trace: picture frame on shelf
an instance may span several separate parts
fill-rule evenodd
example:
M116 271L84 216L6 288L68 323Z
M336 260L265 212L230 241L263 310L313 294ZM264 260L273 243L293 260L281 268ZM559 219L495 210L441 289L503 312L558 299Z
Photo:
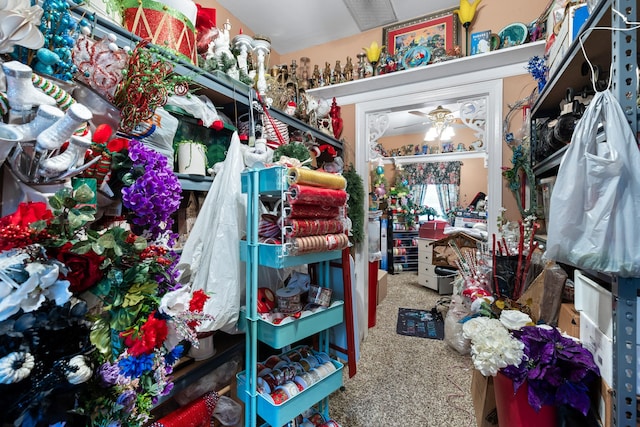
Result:
M454 12L455 8L451 8L417 18L383 27L383 43L386 47L388 54L401 60L415 48L429 48L431 60L446 55L454 46L459 44L458 17Z

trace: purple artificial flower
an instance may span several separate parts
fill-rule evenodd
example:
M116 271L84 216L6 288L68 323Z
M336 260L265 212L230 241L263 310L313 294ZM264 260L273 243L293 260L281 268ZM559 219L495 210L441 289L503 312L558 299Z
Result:
M182 196L181 195L182 190L179 182L172 170L168 167L166 157L145 146L140 141L132 140L129 145L129 158L134 162L131 171L142 171L131 186L123 188L122 193L123 205L132 212L133 217L131 220L134 225L148 233L152 239L156 239L172 228L173 221L172 216L179 207Z
M113 364L106 362L99 368L98 373L101 379L104 386L111 386L116 384L120 374L120 370L117 364Z
M533 326L526 326L511 333L524 344L524 353L523 362L518 366L510 365L502 369L502 373L513 380L515 392L527 381L528 386L528 400L531 406L537 411L544 405L555 405L566 404L586 415L590 406L588 384L600 375L591 353L578 342L561 334L556 328L549 328Z
M135 390L126 390L117 397L116 403L122 406L125 412L132 412L137 396Z

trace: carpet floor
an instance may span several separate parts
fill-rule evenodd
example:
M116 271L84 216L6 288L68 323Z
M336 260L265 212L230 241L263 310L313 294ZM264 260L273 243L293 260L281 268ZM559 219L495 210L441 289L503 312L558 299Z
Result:
M416 273L401 273L394 275L388 274L388 295L377 307L376 326L369 329L367 338L360 344L360 359L357 365L357 374L349 379L346 365L344 371L344 390L331 394L329 407L331 417L345 427L415 426L426 427L470 427L475 425L470 389L473 365L469 356L462 356L444 341L396 334L398 308L432 309L440 297L436 292L418 285Z

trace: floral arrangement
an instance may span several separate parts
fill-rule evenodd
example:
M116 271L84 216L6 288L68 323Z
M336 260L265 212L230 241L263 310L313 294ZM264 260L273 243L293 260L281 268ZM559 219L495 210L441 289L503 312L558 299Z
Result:
M471 353L474 365L483 375L495 375L501 373L514 381L514 393L526 382L528 386L528 402L538 412L543 405L567 405L586 415L590 406L588 385L599 376L599 370L594 361L592 354L577 341L560 333L558 329L547 325L534 326L529 316L517 310L502 310L499 319L483 316L470 319L463 326L463 336L471 341Z
M121 71L123 76L122 80L118 83L111 101L120 110L121 116L120 127L123 132L130 133L137 124L151 118L157 108L166 105L167 97L174 94L179 95L188 95L190 77L173 74L173 66L160 49L148 46L149 42L141 40L131 53L125 68Z
M175 265L178 257L154 237L163 237L171 223L169 218L179 203L179 187L167 173L166 162L136 141L127 144L110 144L123 167L123 193L128 190L125 204L130 211L131 229L128 224L102 226L96 222L95 208L88 203L96 196L88 185L82 184L77 189L63 188L45 203L21 203L15 213L0 219L0 400L7 402L2 421L28 425L69 421L70 417L84 417L81 425L104 426L138 426L147 422L154 404L172 389L171 372L184 351L183 342L198 346L196 330L201 320L211 318L201 312L209 296L201 291L192 294L189 288L182 288L176 281Z

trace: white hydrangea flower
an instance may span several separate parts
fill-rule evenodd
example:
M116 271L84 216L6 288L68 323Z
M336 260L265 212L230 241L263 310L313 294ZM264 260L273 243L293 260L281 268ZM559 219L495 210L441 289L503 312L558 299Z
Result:
M471 341L471 354L474 365L484 376L495 376L499 370L513 364L517 366L522 362L523 354L524 344L512 337L504 325L498 320L485 317L477 317L466 322L463 326L463 336Z

